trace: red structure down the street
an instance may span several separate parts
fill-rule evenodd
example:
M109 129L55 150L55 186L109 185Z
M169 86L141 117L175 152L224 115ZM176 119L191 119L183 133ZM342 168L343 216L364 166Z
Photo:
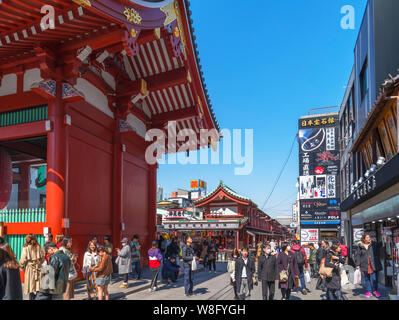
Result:
M272 239L281 240L290 239L291 235L282 225L262 211L251 199L242 196L227 186L221 181L217 188L208 195L199 199L194 202L196 207L202 207L206 211L204 216L206 220L217 221L224 221L227 219L241 219L245 220L236 231L237 233L237 248L241 248L244 246L254 246L260 241L264 242Z
M9 183L0 182L10 191L9 201L0 210L0 221L4 221L3 230L16 251L21 239L28 233L42 235L46 227L54 235L65 234L73 237L75 251L79 252L81 260L88 241L93 236L98 236L100 243L105 235L111 235L114 246L119 248L121 237L139 233L145 253L156 234L156 196L157 166L145 162L145 150L151 142L145 141L146 131L152 128L164 130L168 121L177 121L177 130L192 129L198 136L198 145L190 145L191 150L197 150L201 142L206 145L218 141L199 141L200 129L219 129L210 104L195 46L187 1L181 0L152 1L102 0L3 0L0 6L0 155L5 159L11 156L12 170L0 163L0 177L13 176L12 191ZM47 4L54 9L54 28L48 28L46 17L40 10ZM179 148L181 143L171 147Z

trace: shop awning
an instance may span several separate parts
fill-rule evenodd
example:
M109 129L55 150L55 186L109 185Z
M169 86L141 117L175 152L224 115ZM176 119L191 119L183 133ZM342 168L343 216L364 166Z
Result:
M252 230L247 230L247 233L253 236L258 235L275 235L277 234L273 234L265 232Z

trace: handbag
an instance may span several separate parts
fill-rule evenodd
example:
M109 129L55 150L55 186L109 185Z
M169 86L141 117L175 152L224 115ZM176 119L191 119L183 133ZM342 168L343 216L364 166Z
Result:
M74 266L73 264L69 272L68 279L70 281L71 281L77 278L78 275L76 270Z
M197 264L195 260L195 259L192 260L191 269L192 271L196 271L197 269Z
M280 282L287 282L289 278L289 274L288 271L290 263L291 258L289 254L288 257L287 270L282 270L279 275L280 275Z
M308 270L306 270L304 274L304 276L306 283L310 283L311 282L311 278L310 274Z
M323 258L320 265L319 273L321 277L323 277L332 278L332 274L333 268L329 267L325 267L325 258Z

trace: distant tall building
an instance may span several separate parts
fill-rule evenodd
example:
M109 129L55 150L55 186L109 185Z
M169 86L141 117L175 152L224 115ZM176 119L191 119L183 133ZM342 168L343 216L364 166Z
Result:
M163 200L163 188L161 186L157 186L156 201L157 202L159 202Z

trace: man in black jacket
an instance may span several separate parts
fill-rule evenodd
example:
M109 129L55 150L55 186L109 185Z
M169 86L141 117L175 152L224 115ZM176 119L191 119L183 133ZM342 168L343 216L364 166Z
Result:
M239 294L240 299L245 300L246 296L250 296L250 292L253 288L253 275L255 272L255 262L253 258L248 256L248 249L244 247L241 251L242 256L236 260L235 267L234 278L236 282L237 287L237 291Z
M192 243L192 238L188 237L185 244L182 249L183 271L184 269L184 281L185 293L186 297L192 296L193 294L193 289L192 268L192 263L194 259L197 260L197 258L194 253L194 250L191 245Z
M319 242L319 248L317 249L316 260L317 268L317 272L319 272L321 262L323 258L326 258L327 253L328 249L328 245L326 241L322 240L323 241ZM323 279L319 276L316 287L317 290L321 290L324 292L326 292L326 280L324 277Z
M279 276L277 264L277 257L271 254L271 247L268 243L267 245L263 246L262 247L263 252L258 259L258 278L262 283L262 292L263 300L268 300L268 291L269 293L269 300L273 300L275 292L275 281L279 279Z

